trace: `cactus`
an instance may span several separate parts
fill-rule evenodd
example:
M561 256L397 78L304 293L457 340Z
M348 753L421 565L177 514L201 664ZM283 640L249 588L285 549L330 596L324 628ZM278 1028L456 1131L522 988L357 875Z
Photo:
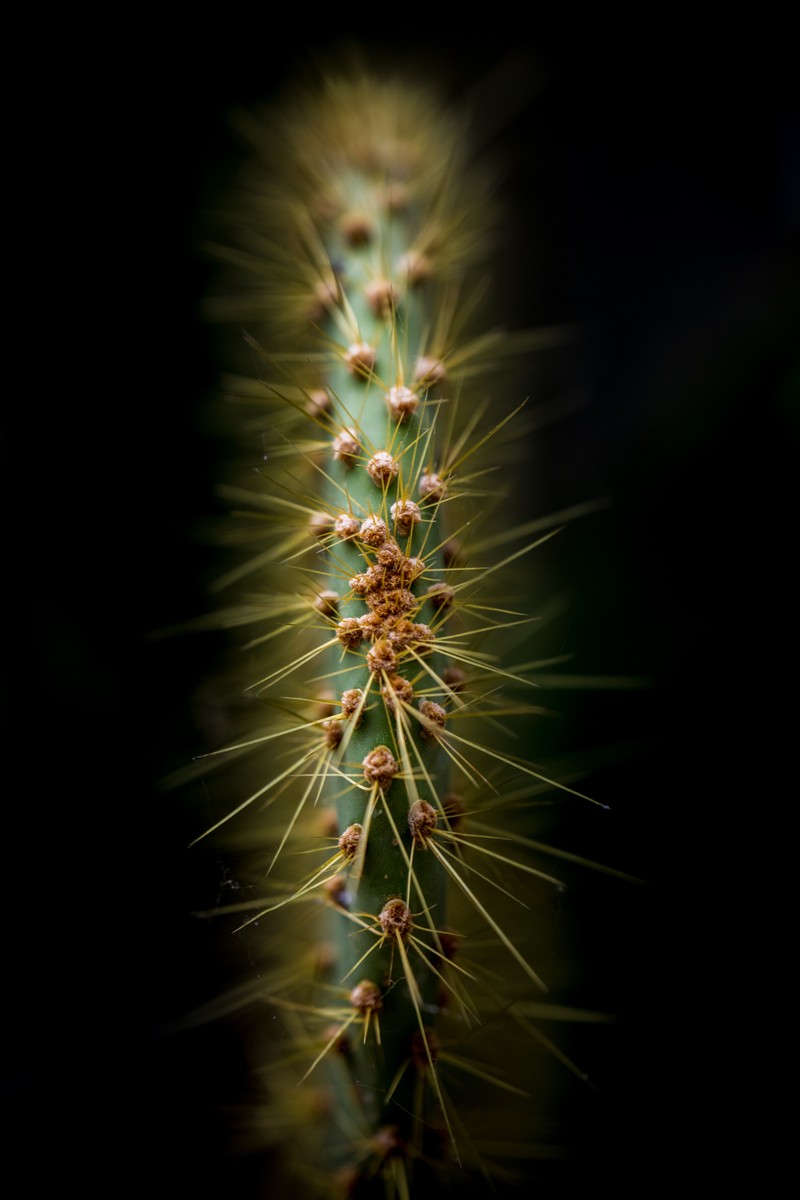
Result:
M524 435L518 404L494 395L479 373L537 339L489 334L466 340L491 209L486 177L467 164L461 128L425 93L363 75L329 81L279 122L242 117L241 130L257 151L224 257L252 280L244 299L216 299L217 316L243 318L259 379L229 378L227 395L255 409L265 452L257 475L225 491L243 518L236 535L248 547L221 582L243 594L221 613L224 624L248 629L245 732L201 761L215 813L201 835L238 848L241 900L222 907L262 957L263 973L231 1003L269 1005L285 1032L275 1042L262 1032L253 1054L266 1069L266 1104L255 1120L266 1142L292 1144L289 1167L311 1195L415 1195L432 1182L501 1181L520 1177L508 1145L530 1138L530 1047L544 1048L576 1070L533 1022L557 1013L542 1002L550 904L560 885L531 830L532 796L583 793L525 757L507 738L507 725L542 711L531 698L534 666L502 655L534 617L529 603L510 601L514 567L550 535L557 521L526 522L485 470L482 453L507 454ZM491 1046L500 1036L518 1052L520 1070L493 1060ZM520 1099L512 1122L493 1114L494 1095Z

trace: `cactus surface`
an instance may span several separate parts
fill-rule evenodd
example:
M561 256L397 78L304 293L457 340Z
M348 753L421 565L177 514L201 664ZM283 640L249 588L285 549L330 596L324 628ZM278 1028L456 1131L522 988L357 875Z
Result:
M227 489L246 550L221 582L241 596L223 611L224 624L247 629L246 732L202 763L215 809L205 836L236 847L247 894L225 909L257 950L264 969L236 1003L269 1005L285 1032L255 1039L267 1097L254 1122L265 1142L288 1143L287 1166L309 1195L421 1195L433 1183L483 1187L524 1178L518 1159L539 1135L531 1115L553 1047L533 1021L556 1013L541 1001L547 989L541 964L551 936L559 882L531 823L538 796L583 795L528 758L508 733L542 711L532 690L534 664L508 652L536 615L514 568L549 536L557 521L522 521L519 506L485 464L509 462L524 432L518 401L493 393L505 353L535 341L487 333L468 340L491 209L486 177L467 162L462 126L427 94L366 75L328 81L278 119L242 118L241 129L256 153L223 257L251 283L236 299L217 298L216 315L243 321L259 378L229 377L227 395L250 406L264 451L258 473ZM512 1122L494 1112L496 1096L520 1099ZM501 1036L514 1050L500 1065L492 1050Z

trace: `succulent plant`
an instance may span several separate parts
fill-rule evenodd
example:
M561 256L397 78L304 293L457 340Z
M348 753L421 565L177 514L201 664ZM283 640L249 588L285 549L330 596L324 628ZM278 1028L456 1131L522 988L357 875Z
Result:
M254 151L222 255L238 275L239 294L215 299L216 316L241 320L257 378L227 377L226 396L249 406L248 436L262 439L261 462L250 456L243 480L225 488L237 518L238 559L220 582L240 594L218 617L224 625L246 630L242 734L201 761L213 815L200 837L235 846L240 862L238 903L223 906L260 958L258 973L236 999L274 1018L254 1023L253 1056L264 1077L264 1105L252 1115L263 1142L279 1145L301 1195L422 1196L430 1186L480 1189L525 1177L519 1163L548 1126L540 1107L548 1060L576 1069L535 1024L559 1013L543 999L561 881L549 857L571 859L535 838L538 803L567 795L591 804L568 772L557 774L529 760L519 735L544 712L534 686L537 663L525 659L534 612L526 564L564 518L534 519L524 509L518 452L528 434L520 400L498 393L501 363L518 351L564 341L563 330L540 334L472 333L481 310L480 285L492 219L491 177L470 161L462 122L425 91L366 72L331 78L267 116L242 116L239 127Z

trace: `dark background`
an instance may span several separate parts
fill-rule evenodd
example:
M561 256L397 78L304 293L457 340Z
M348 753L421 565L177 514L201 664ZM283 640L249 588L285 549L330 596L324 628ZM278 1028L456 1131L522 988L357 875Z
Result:
M582 330L569 377L589 405L551 437L553 458L541 464L548 506L605 493L614 507L570 530L563 572L576 597L569 642L584 670L652 676L657 687L638 697L566 702L577 745L632 742L638 751L586 784L613 803L607 826L585 844L652 883L634 899L603 893L593 918L593 879L578 894L587 967L606 1003L627 1017L591 1061L601 1098L574 1102L578 1159L567 1180L606 1178L622 1194L647 1194L665 1175L678 1179L697 1152L710 1173L738 1141L761 1145L765 1110L742 1085L763 1054L757 1032L781 995L781 963L760 903L771 882L792 781L782 763L785 723L775 685L791 642L789 565L797 440L798 111L782 36L637 33L634 46L608 31L596 41L544 35L535 45L498 38L427 43L428 68L454 96L489 67L536 84L500 140L511 156L503 199L526 214L515 250L529 277L518 324L572 321ZM219 1106L235 1102L247 1086L237 1030L223 1027L175 1037L161 1031L216 990L225 974L217 938L187 914L218 895L225 864L185 849L195 819L154 782L194 753L188 696L204 675L206 650L185 640L153 641L147 635L201 610L213 563L195 535L199 517L216 509L214 447L194 419L218 371L197 309L212 270L197 249L207 197L223 187L237 160L224 120L227 107L274 97L298 60L327 46L296 43L230 22L187 37L134 32L118 75L115 54L57 77L44 173L50 189L46 225L71 214L69 246L37 285L56 296L54 326L71 329L55 357L39 352L31 452L9 454L15 511L23 511L23 572L13 572L9 702L10 762L9 962L13 962L5 1090L21 1136L47 1145L47 1122L68 1133L69 1176L93 1174L100 1152L156 1189L203 1196L259 1194L263 1163L229 1158ZM396 36L372 49L420 62L421 46ZM564 1177L551 1167L541 1186L563 1187Z

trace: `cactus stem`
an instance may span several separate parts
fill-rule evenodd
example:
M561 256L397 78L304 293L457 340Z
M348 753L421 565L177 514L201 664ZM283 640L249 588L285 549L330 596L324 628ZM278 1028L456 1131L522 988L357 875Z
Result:
M510 1013L498 1054L517 1044L528 1012L514 995L548 990L533 966L547 951L548 926L518 914L543 886L563 886L535 865L538 843L513 834L533 795L549 789L592 800L553 777L558 770L494 748L493 735L518 736L501 718L543 712L532 703L501 699L503 684L534 686L530 664L503 655L502 642L524 637L540 598L529 581L517 600L486 595L497 576L555 536L566 516L520 525L523 491L499 459L485 468L477 453L504 442L521 459L527 430L509 426L526 402L495 416L498 366L537 338L495 330L466 342L463 336L484 287L469 285L470 271L487 244L488 190L466 163L459 124L446 114L438 121L429 99L365 76L352 81L327 80L316 103L302 103L296 120L241 121L259 151L267 130L267 157L244 182L244 221L237 224L230 261L256 273L241 314L259 323L245 339L267 380L231 379L231 398L249 405L246 437L257 438L255 484L225 489L240 521L229 540L245 549L216 586L259 580L220 620L225 626L249 625L246 648L259 665L233 687L246 725L238 740L206 758L206 766L234 762L236 798L222 796L200 841L249 810L229 840L245 853L254 900L222 907L264 956L267 987L253 985L249 998L276 1004L293 1047L272 1038L267 1126L274 1138L284 1130L280 1087L302 1070L331 1085L287 1106L300 1175L319 1195L410 1200L463 1154L491 1185L492 1165L482 1163L479 1147L499 1144L489 1112L474 1142L451 1103L443 1064L520 1097L528 1094L487 1065L440 1050L460 1032L495 1040L501 1010ZM453 960L464 917L487 933L470 939L465 963ZM477 399L469 385L487 366L495 395ZM251 927L280 908L276 934ZM503 560L486 567L478 555L498 545ZM311 965L310 949L329 946L323 967ZM512 982L494 985L497 958ZM502 801L511 822L507 839L499 808ZM467 811L482 819L462 832ZM450 790L461 779L466 799Z
M419 1026L422 1041L430 1070L430 1080L445 1122L450 1139L451 1151L456 1162L460 1167L461 1161L455 1136L439 1079L423 1019L421 1009L422 1000L410 964L402 938L397 936L395 941L402 963L407 984Z

